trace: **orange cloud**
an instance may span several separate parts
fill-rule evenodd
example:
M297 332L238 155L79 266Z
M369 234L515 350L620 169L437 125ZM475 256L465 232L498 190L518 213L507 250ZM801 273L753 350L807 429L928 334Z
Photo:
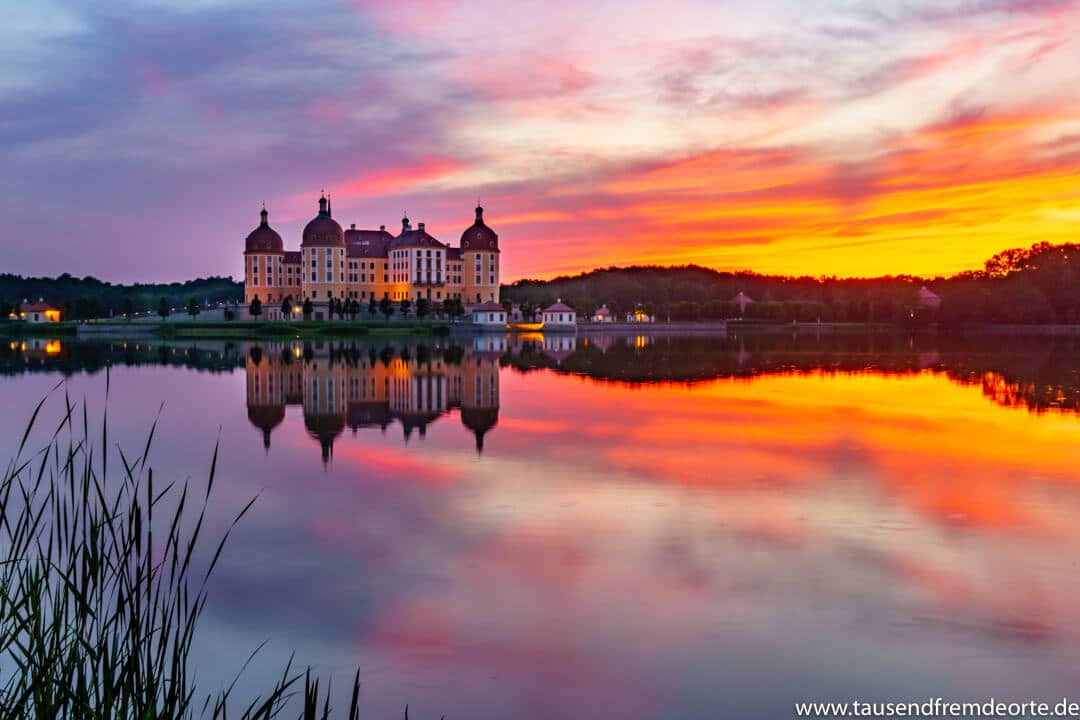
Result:
M959 112L940 122L893 138L878 154L856 162L837 162L818 150L791 147L715 150L657 165L633 166L610 172L598 185L567 185L551 205L575 220L564 224L536 209L545 222L522 222L513 230L517 246L546 247L548 252L529 253L519 262L509 253L507 276L548 277L569 271L635 263L675 264L693 262L721 268L792 274L859 276L894 274L936 275L980 267L986 258L1007 247L1024 246L1036 240L1055 242L1075 241L1080 226L1061 220L1080 212L1080 155L1068 142L1049 143L1050 138L1067 137L1080 121L1080 112L1059 105L1003 111L987 109Z

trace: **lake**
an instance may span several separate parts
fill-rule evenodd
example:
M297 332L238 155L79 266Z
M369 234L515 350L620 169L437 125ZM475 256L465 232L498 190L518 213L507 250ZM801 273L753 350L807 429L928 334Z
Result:
M137 455L163 402L151 460L159 478L204 483L215 441L221 446L211 532L219 534L250 497L259 497L231 538L212 584L196 665L208 690L228 681L258 644L269 641L239 683L241 696L266 686L292 653L345 687L360 667L364 717L399 717L406 702L414 718L792 718L794 702L808 700L1059 700L1080 690L1080 338L803 334L715 337L536 336L306 342L6 341L0 346L0 448L10 457L36 401L51 393L45 413L54 428L66 392L101 417L108 373L110 440Z

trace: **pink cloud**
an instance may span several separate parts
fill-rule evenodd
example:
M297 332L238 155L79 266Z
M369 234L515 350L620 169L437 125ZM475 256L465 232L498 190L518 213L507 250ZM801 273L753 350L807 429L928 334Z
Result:
M336 191L346 196L361 196L388 195L407 192L418 186L450 176L464 169L465 165L457 160L446 158L433 158L413 163L401 168L390 168L364 173L338 185Z

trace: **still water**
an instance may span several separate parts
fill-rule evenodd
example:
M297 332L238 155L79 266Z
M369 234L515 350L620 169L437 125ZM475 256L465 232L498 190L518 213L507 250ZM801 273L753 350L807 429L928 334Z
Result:
M229 680L257 644L270 640L238 686L249 693L265 686L292 653L345 686L360 667L365 717L397 717L407 701L414 718L781 718L800 700L1059 699L1080 694L1080 339L753 335L744 337L543 337L301 343L26 342L0 346L0 449L8 457L34 404L63 380L70 395L101 411L108 367L111 438L138 451L163 401L152 460L159 477L205 479L215 441L222 443L213 530L219 533L252 495L259 500L234 534L213 583L197 663L208 688ZM63 402L58 389L47 404L55 418Z

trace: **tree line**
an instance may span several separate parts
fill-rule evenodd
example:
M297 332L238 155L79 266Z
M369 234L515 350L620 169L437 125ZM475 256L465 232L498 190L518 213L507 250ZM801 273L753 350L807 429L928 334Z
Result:
M34 302L41 298L62 310L64 319L87 319L158 312L163 300L168 308L187 308L193 299L199 304L238 303L243 301L243 285L227 277L211 277L172 283L152 283L114 284L89 276L78 278L66 273L55 278L37 277L26 277L10 274L0 274L0 318L5 318L25 301Z
M356 299L330 299L326 308L331 320L335 315L341 320L349 319L355 321L366 311L368 318L373 319L380 314L388 321L397 312L401 318L407 318L413 315L420 320L430 317L448 318L452 321L465 315L465 306L460 298L448 298L440 302L433 302L425 298L420 298L413 302L409 297L396 302L385 296L378 301L372 296L364 306ZM281 301L280 310L283 318L290 319L299 314L304 320L311 320L315 311L314 302L308 297L301 303L294 303L292 296L287 296ZM264 306L257 294L248 305L248 313L252 318L259 319L264 313ZM190 307L188 313L192 314Z
M700 320L744 318L771 321L905 322L930 320L945 323L1080 323L1080 245L1038 243L1028 248L1009 249L986 260L982 269L944 277L926 278L904 275L873 278L801 277L766 275L750 272L722 272L694 265L678 267L641 266L602 269L546 281L525 279L503 288L503 299L540 308L560 299L574 307L580 315L590 315L605 304L616 318L640 308L662 320ZM924 285L942 300L937 310L920 306L916 294ZM743 308L734 301L740 291L754 301Z

